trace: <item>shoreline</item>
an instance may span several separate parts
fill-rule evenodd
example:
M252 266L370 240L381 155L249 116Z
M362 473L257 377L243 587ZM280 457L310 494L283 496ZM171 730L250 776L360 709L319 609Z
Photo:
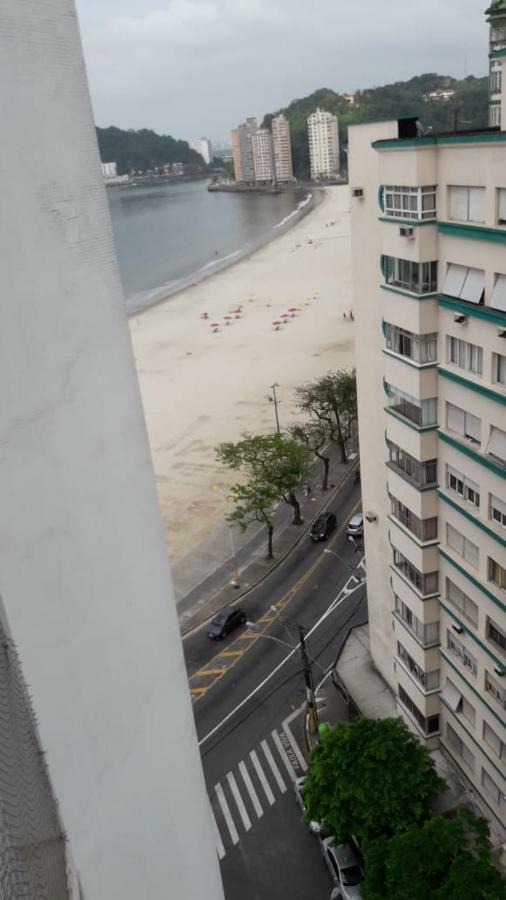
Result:
M261 249L273 243L296 226L301 221L312 212L323 202L325 194L325 188L318 187L314 192L306 192L306 196L285 219L271 227L248 245L221 259L212 260L189 275L147 291L141 295L135 294L131 296L133 303L125 302L127 318L132 318L167 301L177 294L182 293L191 288L247 259Z

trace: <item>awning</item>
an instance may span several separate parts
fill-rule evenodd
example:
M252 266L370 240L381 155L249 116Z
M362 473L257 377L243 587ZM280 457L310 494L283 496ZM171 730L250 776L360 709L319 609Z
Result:
M452 682L447 679L446 684L441 694L441 699L446 702L449 707L455 712L457 712L462 702L462 695L456 686Z
M506 432L492 425L491 429L490 438L487 446L486 453L496 458L502 463L506 463Z
M492 307L506 312L506 275L498 275L490 302Z
M459 298L469 269L465 266L454 264L453 263L449 265L445 282L443 288L443 293L453 297Z
M467 276L460 294L461 299L472 303L479 304L482 298L484 290L484 283L485 275L483 270L469 267Z

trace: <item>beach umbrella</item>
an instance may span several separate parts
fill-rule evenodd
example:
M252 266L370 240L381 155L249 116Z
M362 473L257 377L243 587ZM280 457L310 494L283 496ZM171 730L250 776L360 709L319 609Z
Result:
M280 326L284 323L278 320L277 320L272 323L274 327L275 325L275 330L280 330Z
M297 307L290 307L288 310L290 313L299 311L299 308Z
M214 322L209 324L211 328L216 328L220 326L220 323L218 322Z
M285 319L285 320L290 318L290 314L288 313L283 313L285 314L281 314L280 318Z

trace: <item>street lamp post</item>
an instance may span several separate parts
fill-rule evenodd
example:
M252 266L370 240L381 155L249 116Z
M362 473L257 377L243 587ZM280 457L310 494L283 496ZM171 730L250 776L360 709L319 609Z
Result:
M280 435L280 427L278 411L278 404L279 402L277 398L276 390L279 386L279 384L275 382L270 387L272 391L272 397L268 395L267 399L274 404L275 415L276 423L276 430L278 435Z
M348 562L342 557L334 551L329 548L324 548L323 552L327 554L333 555L346 566L353 576L359 583L363 581L363 579L360 573L356 567L350 566Z
M227 519L227 524L229 532L230 542L233 562L234 572L233 580L231 582L231 586L236 589L240 589L240 575L237 557L235 542L233 531L233 526ZM231 495L222 490L216 483L213 487L214 490L219 492L228 500L232 499Z

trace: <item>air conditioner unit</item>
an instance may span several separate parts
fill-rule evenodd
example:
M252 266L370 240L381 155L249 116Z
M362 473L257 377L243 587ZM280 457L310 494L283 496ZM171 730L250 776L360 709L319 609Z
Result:
M355 198L360 199L364 199L364 190L361 188L353 188L352 191L352 196Z
M407 226L403 226L399 228L399 233L401 237L405 237L409 239L414 239L414 228L412 227Z
M463 627L457 624L452 624L452 626L451 626L454 631L459 634L463 633Z
M498 330L498 337L502 338L506 338L506 328L504 328L500 327Z
M455 323L462 324L466 324L468 321L468 316L463 314L454 314L454 315L453 319Z

